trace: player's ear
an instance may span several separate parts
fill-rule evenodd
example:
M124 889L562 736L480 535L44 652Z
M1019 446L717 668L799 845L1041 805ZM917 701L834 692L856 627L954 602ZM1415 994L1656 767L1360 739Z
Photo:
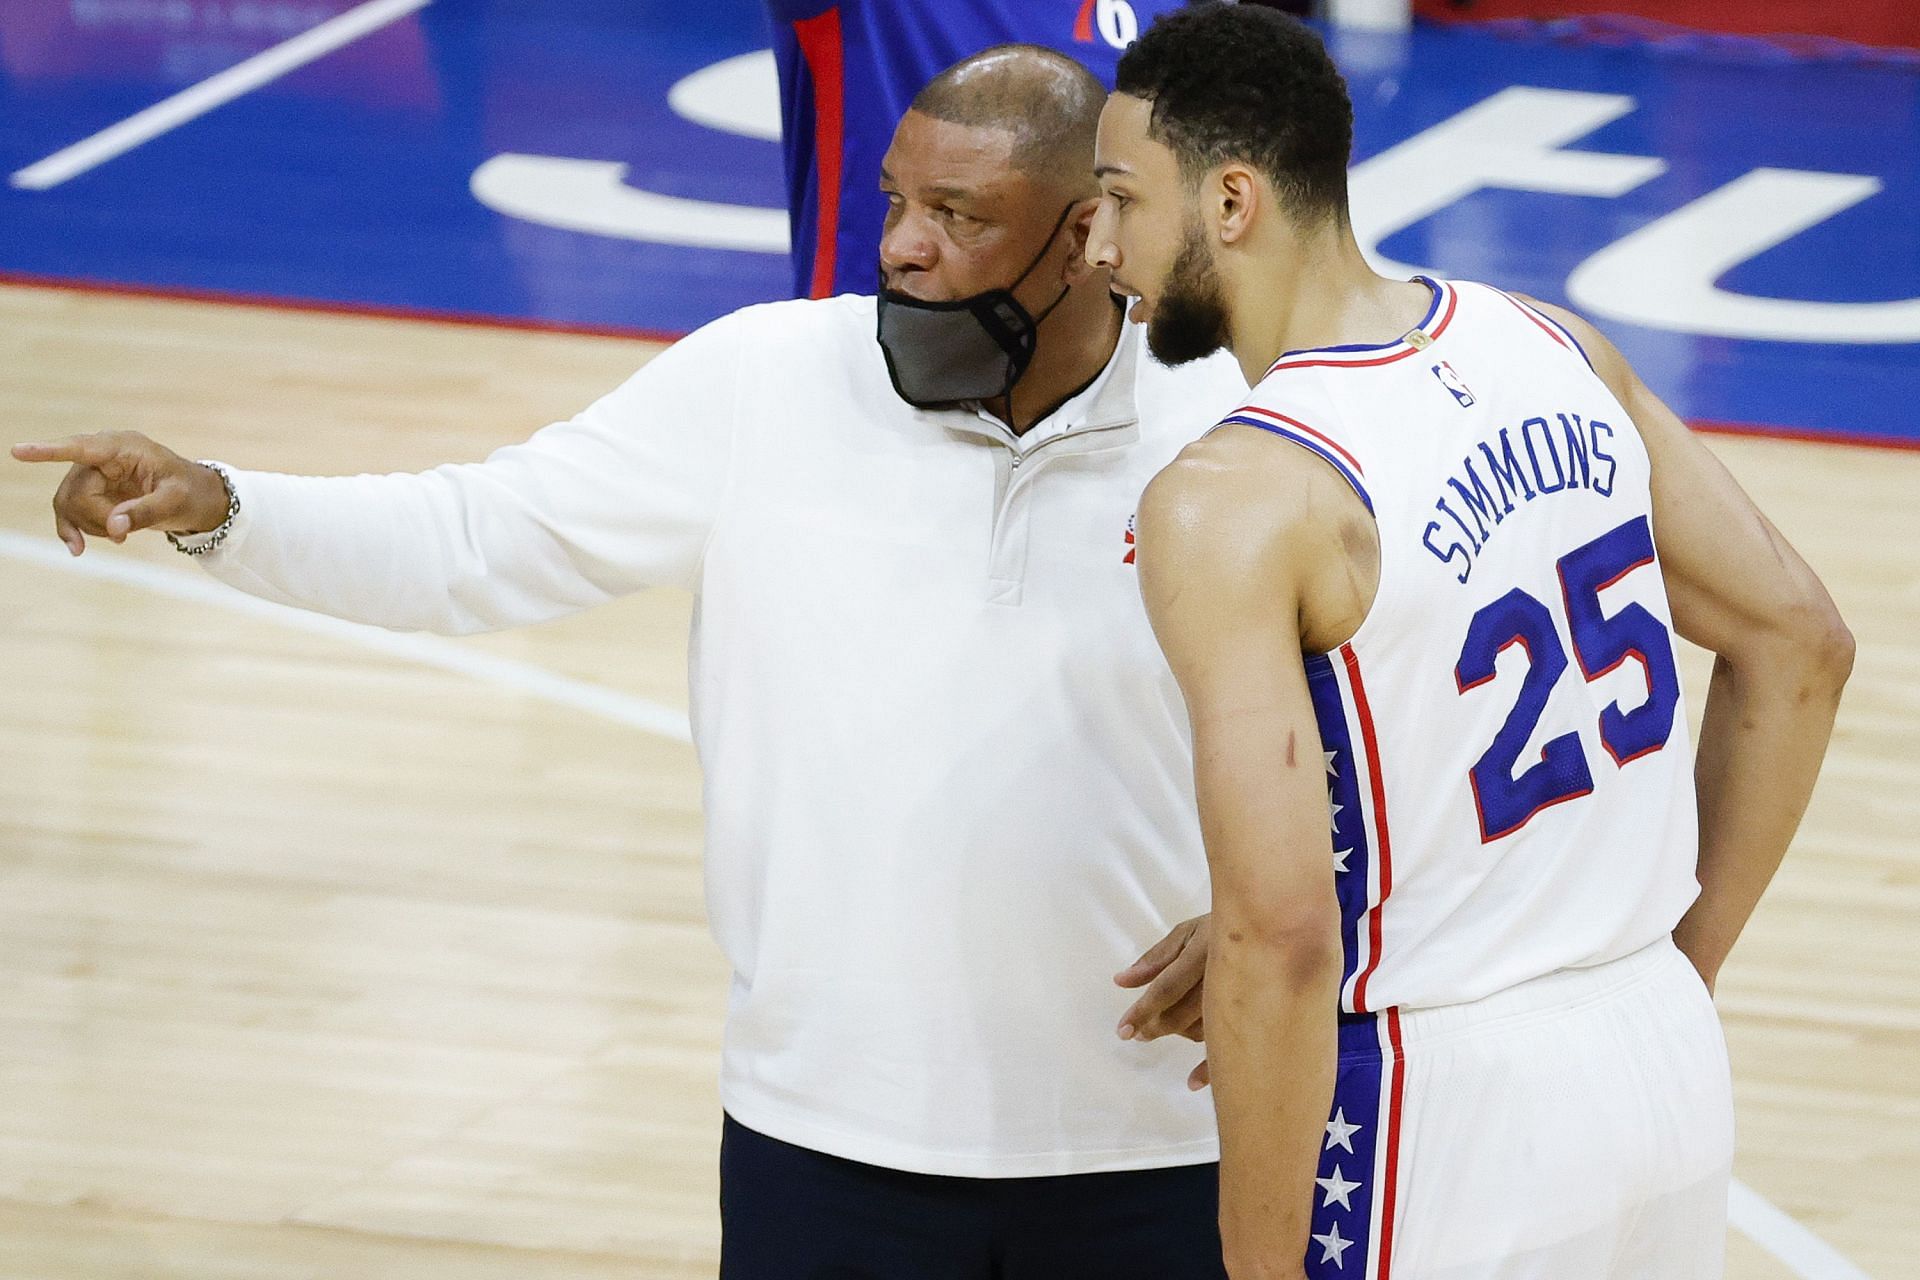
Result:
M1260 185L1254 171L1244 164L1229 162L1214 171L1203 188L1211 205L1215 230L1222 244L1232 244L1244 239L1250 229L1261 195Z

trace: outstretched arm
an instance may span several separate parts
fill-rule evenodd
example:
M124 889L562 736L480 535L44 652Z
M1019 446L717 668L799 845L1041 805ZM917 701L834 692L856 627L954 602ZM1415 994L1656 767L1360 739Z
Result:
M577 610L652 584L693 585L722 501L732 457L741 337L731 317L683 340L583 412L479 463L445 466L416 475L314 477L235 471L240 512L226 540L199 561L215 576L250 593L287 604L396 629L467 632L525 624ZM204 533L226 518L228 495L216 474L135 432L107 432L15 448L22 461L72 464L54 499L56 531L76 556L90 534L120 541L141 528Z
M1819 578L1683 422L1642 383L1613 345L1591 325L1563 309L1536 302L1577 335L1602 378L1637 426L1651 457L1655 539L1677 632L1716 654L1696 756L1700 836L1698 875L1703 892L1675 930L1675 939L1710 986L1777 869L1804 813L1827 748L1841 693L1853 665L1854 641Z
M1213 908L1204 1000L1209 1065L1221 1133L1221 1230L1229 1273L1237 1278L1302 1276L1316 1169L1334 1085L1340 950L1323 758L1301 651L1302 594L1315 533L1297 525L1294 513L1311 509L1303 491L1319 477L1220 464L1221 438L1193 446L1155 481L1143 499L1139 521L1139 568L1149 616L1184 695L1193 729L1197 797L1212 881Z

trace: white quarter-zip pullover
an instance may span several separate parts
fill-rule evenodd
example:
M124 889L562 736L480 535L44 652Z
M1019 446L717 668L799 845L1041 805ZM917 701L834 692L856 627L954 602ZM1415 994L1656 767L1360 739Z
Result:
M876 343L873 298L849 296L745 308L683 339L583 413L479 462L410 475L317 478L235 471L242 511L227 542L201 561L218 578L259 596L385 627L461 633L541 621L650 585L677 584L697 594L690 658L692 725L705 776L706 870L711 927L733 971L721 1100L741 1124L790 1143L895 1169L970 1177L1057 1174L1206 1162L1217 1157L1209 1099L1183 1087L1196 1050L1188 1042L1122 1043L1114 1027L1130 998L1110 976L1208 900L1184 709L1143 614L1131 563L1130 518L1145 482L1246 392L1237 368L1223 356L1173 371L1153 362L1130 325L1101 377L1022 438L980 412L914 410L896 397Z

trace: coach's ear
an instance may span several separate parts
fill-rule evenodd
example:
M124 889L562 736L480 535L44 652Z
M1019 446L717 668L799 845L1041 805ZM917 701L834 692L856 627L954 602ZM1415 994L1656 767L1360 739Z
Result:
M1104 277L1109 269L1103 266L1095 266L1088 263L1086 251L1093 221L1099 206L1099 197L1090 197L1074 205L1066 222L1072 252L1062 276L1063 284L1076 286L1096 277Z

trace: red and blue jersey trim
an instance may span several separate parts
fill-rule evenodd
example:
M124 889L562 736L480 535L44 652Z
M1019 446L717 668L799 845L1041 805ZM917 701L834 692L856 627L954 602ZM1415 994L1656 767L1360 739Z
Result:
M1336 897L1341 916L1343 1004L1353 978L1365 962L1359 925L1371 904L1369 889L1371 850L1362 816L1359 777L1354 755L1354 739L1340 682L1331 655L1317 654L1304 658L1310 696L1318 724L1328 777L1329 817L1333 851Z
M1342 952L1342 1008L1356 1014L1370 1011L1368 988L1383 952L1383 912L1393 885L1392 852L1378 742L1358 656L1349 643L1333 654L1311 655L1305 659L1310 694L1327 759L1330 828L1334 853L1336 898L1341 912Z
M1391 1280L1405 1093L1405 1066L1400 1011L1392 1007L1379 1014L1342 1015L1338 1029L1338 1062L1333 1101L1328 1113L1312 1198L1305 1273L1309 1280Z
M1391 343L1367 345L1351 345L1290 351L1279 357L1267 370L1268 375L1284 370L1318 367L1333 368L1364 368L1390 364L1412 356L1422 349L1403 337ZM1438 340L1449 326L1457 309L1458 292L1450 283L1416 275L1416 280L1427 285L1435 294L1427 314L1416 328L1429 339Z
M1584 347L1568 329L1550 316L1519 298L1500 290L1494 289L1495 293L1517 309L1537 326L1551 339L1571 353L1577 353L1591 370L1593 366L1591 359Z
M1343 976L1336 1083L1317 1173L1305 1270L1309 1280L1390 1280L1406 1085L1400 1009L1371 1010L1368 985L1382 958L1382 913L1392 889L1392 855L1379 746L1359 656L1350 643L1329 654L1311 655L1304 661L1326 761L1336 886L1342 921Z
M1226 417L1217 425L1233 423L1251 426L1281 436L1313 452L1333 466L1352 487L1370 513L1375 509L1364 481L1364 471L1356 457L1330 436L1294 418L1254 405L1244 405Z
M1369 785L1368 811L1373 821L1373 838L1377 845L1377 884L1368 918L1369 961L1354 981L1352 1007L1357 1012L1368 1011L1367 986L1380 961L1382 950L1382 916L1386 901L1392 891L1392 860L1384 781L1374 723L1356 653L1349 643L1340 650L1361 735L1361 754L1358 761L1365 766Z

